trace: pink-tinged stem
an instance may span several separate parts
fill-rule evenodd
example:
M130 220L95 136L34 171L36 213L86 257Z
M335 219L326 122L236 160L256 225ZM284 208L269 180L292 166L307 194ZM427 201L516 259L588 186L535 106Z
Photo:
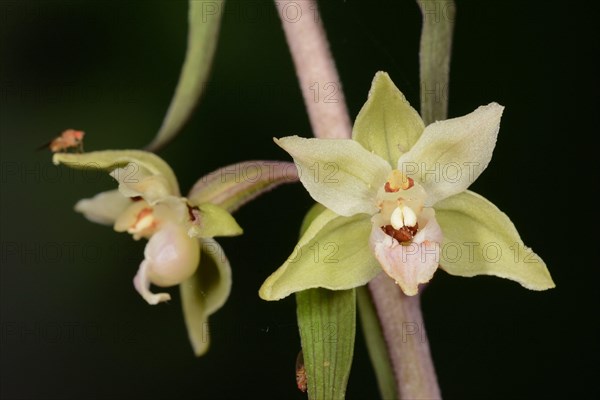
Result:
M294 1L294 7L300 7L302 13L296 14L282 12L287 3L276 1L289 48L291 52L314 134L317 138L351 138L351 122L344 98L342 87L319 15L316 1L312 0ZM368 284L384 335L397 384L398 393L401 399L437 399L441 397L426 335L418 296L410 297L404 295L396 284L385 274L381 274Z
M346 105L341 84L320 17L316 0L303 0L291 3L276 1L289 49L290 49L314 135L319 138L350 138L352 129L348 111Z
M441 399L441 394L431 356L420 305L420 295L412 296L406 296L389 276L383 273L374 278L368 285L380 322L392 365L397 386L397 392L400 399Z

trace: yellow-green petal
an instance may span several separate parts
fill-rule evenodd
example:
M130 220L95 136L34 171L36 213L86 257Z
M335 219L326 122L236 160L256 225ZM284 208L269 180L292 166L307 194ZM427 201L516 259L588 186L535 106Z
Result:
M284 264L269 277L263 284L259 292L260 297L265 300L279 300L295 292L307 289L319 287L334 290L348 289L363 285L369 281L381 271L381 267L374 257L368 244L368 240L371 229L370 216L362 214L351 217L339 216L330 210L326 209L313 221L300 239L293 253Z
M124 196L117 190L112 190L99 193L93 197L88 199L82 199L77 202L75 206L75 211L82 213L87 219L93 222L105 225L112 225L128 206L132 203L130 199Z
M180 284L180 290L184 316L189 338L196 356L201 356L208 350L209 340L208 317L222 307L230 293L232 280L230 264L219 244L212 239L201 239L202 255L198 269L192 277Z
M202 238L209 238L217 236L236 236L243 233L242 229L231 215L223 208L211 203L205 203L198 206L199 214L199 220L198 225L193 224L189 231L190 236Z
M357 116L353 128L353 139L361 144L364 148L373 152L389 162L390 166L395 167L400 156L411 149L418 140L424 129L424 123L416 110L412 108L404 96L394 84L388 74L384 72L378 72L373 80L368 99Z
M543 290L554 288L555 285L543 260L529 248L525 246L511 220L493 204L483 197L471 191L466 191L437 203L435 207L437 220L442 228L444 237L440 263L442 268L450 274L468 277L479 275L491 275L512 280L531 290Z
M430 206L443 199L466 190L488 165L491 159L500 125L500 121L504 107L496 103L491 103L486 106L481 106L471 113L462 117L436 122L426 127L420 139L409 152L400 157L397 168L422 184L428 194L425 206Z
M134 182L138 176L158 175L163 177L167 183L170 193L179 197L180 193L176 177L169 165L163 160L153 153L137 150L105 150L78 154L74 153L55 153L52 160L55 165L62 164L72 168L83 169L104 170L110 172L118 168L129 167L122 172L127 175L122 178Z
M350 216L361 213L373 214L378 211L376 197L378 190L385 182L391 170L390 165L380 157L366 150L357 142L347 139L308 139L294 136L275 139L275 142L292 156L296 164L301 181L313 199L342 216Z

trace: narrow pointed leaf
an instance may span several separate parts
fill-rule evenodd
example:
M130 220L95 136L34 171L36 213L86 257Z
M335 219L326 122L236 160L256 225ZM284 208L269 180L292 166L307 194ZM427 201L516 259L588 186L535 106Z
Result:
M442 247L440 264L442 268L452 275L468 277L479 275L492 275L516 281L526 288L533 290L543 290L554 288L555 285L543 260L529 248L525 246L511 220L493 204L481 196L471 191L465 192L448 198L436 204L436 217L442 229L444 236Z
M356 298L355 289L339 291L332 291L324 289L310 289L296 294L298 322L302 344L309 399L344 399L352 362L355 338L356 320Z
M221 168L200 179L191 190L188 197L190 204L197 205L204 203L210 203L217 204L228 211L233 212L246 203L281 184L298 182L298 175L295 165L289 162L271 161L249 161L231 165Z
M406 152L416 143L424 129L424 125L420 116L410 105L404 96L392 81L388 74L384 72L378 72L374 77L367 101L359 112L353 127L353 139L358 142L366 149L373 152L389 162L391 166L395 169L399 157Z
M370 217L364 214L360 214L353 217L342 217L327 209L317 216L302 236L289 259L265 281L259 291L259 296L265 300L278 300L298 291L320 287L335 290L342 290L364 285L381 271L381 267L373 255L368 243L368 239L371 228Z
M455 15L455 5L453 0L417 0L423 16L423 21L420 48L421 110L421 116L427 125L438 120L444 120L447 116L449 71L450 63L453 31Z
M357 289L357 300L362 329L369 354L375 373L380 393L382 399L391 400L398 398L396 388L396 384L384 337L380 325L377 314L367 287L361 287Z
M172 139L178 133L189 118L203 91L210 71L217 44L219 31L225 0L216 0L206 1L190 0L188 15L188 41L185 59L175 93L161 127L155 138L146 148L150 151L155 151Z
M135 183L140 181L140 176L150 175L161 176L167 184L171 194L175 195L179 195L179 189L176 177L169 165L163 160L153 153L137 150L105 150L78 154L72 153L56 153L53 157L53 163L56 165L63 164L71 168L82 169L102 170L110 172L118 168L125 168L122 172L125 176L120 177L126 182Z
M208 350L209 340L208 317L222 307L229 295L231 288L231 268L222 248L212 239L202 239L201 257L200 264L196 272L192 277L180 284L180 290L184 316L189 338L196 356L201 356Z

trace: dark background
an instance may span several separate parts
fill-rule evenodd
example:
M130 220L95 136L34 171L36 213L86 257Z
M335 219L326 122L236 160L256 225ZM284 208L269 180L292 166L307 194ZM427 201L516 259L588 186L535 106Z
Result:
M304 398L294 385L294 361L299 348L293 297L277 302L263 302L256 294L261 283L288 256L296 241L299 222L312 202L300 185L289 185L258 199L235 214L246 235L220 240L231 261L234 275L233 293L224 308L212 317L213 339L208 355L196 360L187 341L177 289L170 304L150 308L134 290L131 281L141 261L144 243L89 222L71 210L77 200L115 186L102 174L74 172L51 165L49 152L34 150L67 127L86 130L86 150L140 147L148 143L159 127L177 81L185 48L187 3L180 1L4 1L0 1L1 179L1 397L9 399L92 398ZM510 215L525 242L545 259L558 288L545 292L529 292L513 282L487 277L464 279L438 272L423 297L424 314L442 391L446 399L592 397L600 395L593 367L598 362L597 285L597 213L591 188L598 184L589 151L597 112L597 65L596 16L584 2L459 1L451 75L449 116L460 116L494 100L506 106L493 163L472 187ZM289 159L270 139L291 134L312 135L280 24L270 1L231 1L227 4L213 72L200 107L179 138L159 154L174 168L184 192L201 176L219 167L246 159ZM365 100L375 71L386 70L414 106L419 105L418 62L420 14L414 1L330 1L320 5L353 119ZM359 332L347 398L374 398L378 388Z

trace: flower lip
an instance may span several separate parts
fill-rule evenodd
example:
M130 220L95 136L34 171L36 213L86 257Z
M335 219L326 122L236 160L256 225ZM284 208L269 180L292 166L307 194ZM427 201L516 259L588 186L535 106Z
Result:
M135 237L146 236L151 236L156 229L158 224L158 222L154 216L152 207L145 207L137 214L135 222L127 229L127 232L131 234Z

